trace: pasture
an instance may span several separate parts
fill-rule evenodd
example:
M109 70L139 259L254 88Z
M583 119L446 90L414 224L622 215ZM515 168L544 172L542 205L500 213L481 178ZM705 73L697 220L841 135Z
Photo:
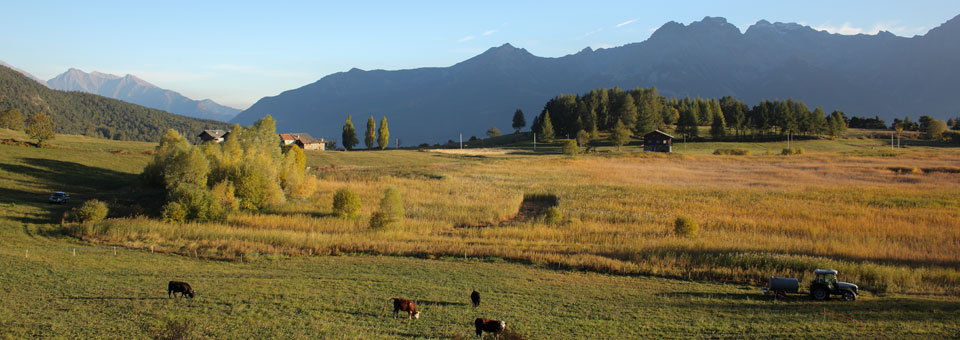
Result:
M960 333L960 175L958 150L917 146L893 153L878 153L882 140L801 141L805 155L716 156L693 151L676 154L602 153L572 159L560 155L524 154L457 155L403 150L376 152L307 152L311 173L322 180L314 196L263 212L240 212L219 223L171 225L150 217L150 193L137 189L137 175L148 159L152 145L59 135L49 150L0 144L0 282L10 289L0 304L0 332L8 337L225 338L470 338L475 316L505 319L509 328L534 338L747 337L950 337ZM842 280L860 284L866 291L857 303L794 301L775 302L761 296L758 287L769 275L792 275L808 281L813 268L838 268ZM403 196L407 219L402 229L371 231L366 224L385 188L396 186ZM90 197L111 201L112 217L96 225L59 224L64 211ZM556 194L561 218L557 221L514 217L527 194ZM343 220L330 214L332 193L345 185L358 192L364 205L359 219ZM389 306L391 296L418 299L422 313L420 321L393 320ZM198 299L178 301L166 299L166 282L175 278L192 283ZM673 235L672 222L681 214L700 222L700 235L689 239ZM70 191L73 201L65 207L46 205L46 196L53 190ZM473 288L484 294L484 303L475 311L467 298ZM722 143L698 148L743 147L748 143ZM25 139L21 134L0 130L0 137ZM779 150L777 145L746 146Z

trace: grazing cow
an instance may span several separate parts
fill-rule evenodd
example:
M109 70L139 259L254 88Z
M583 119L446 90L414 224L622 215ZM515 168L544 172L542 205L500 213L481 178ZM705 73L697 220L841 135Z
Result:
M474 307L478 307L480 304L480 294L476 291L474 290L470 296L472 303Z
M477 318L475 321L476 333L478 337L482 338L482 332L493 333L498 336L505 328L505 322L503 321L486 319L484 318Z
M195 294L194 292L188 283L177 281L170 281L168 284L168 298L170 298L171 294L176 297L176 293L181 293L181 297L185 296L189 296L190 298L194 298Z
M408 313L408 319L418 319L420 314L417 308L416 303L408 299L400 298L393 298L394 309L393 313L397 319L400 311L404 311Z

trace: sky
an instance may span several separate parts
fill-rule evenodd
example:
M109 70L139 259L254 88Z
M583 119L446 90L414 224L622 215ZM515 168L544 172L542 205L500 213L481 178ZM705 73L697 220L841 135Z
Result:
M560 1L303 1L256 1L24 1L0 0L0 6L6 13L0 21L0 60L47 80L71 68L121 75L133 74L160 87L174 90L194 99L208 99L243 110L261 98L312 83L326 75L351 69L404 69L422 67L446 67L474 56L489 48L508 43L542 57L558 57L589 48L608 48L645 40L657 28L670 21L688 24L709 15L723 17L743 31L762 18L771 22L795 22L838 34L874 34L882 29L906 37L924 34L960 13L960 0L883 1L736 1Z

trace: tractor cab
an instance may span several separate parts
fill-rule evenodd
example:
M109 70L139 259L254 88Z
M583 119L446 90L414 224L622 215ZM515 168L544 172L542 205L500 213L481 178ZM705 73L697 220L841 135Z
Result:
M814 273L815 275L814 279L812 284L818 284L825 285L828 289L832 291L837 288L837 277L838 271L831 269L816 269Z

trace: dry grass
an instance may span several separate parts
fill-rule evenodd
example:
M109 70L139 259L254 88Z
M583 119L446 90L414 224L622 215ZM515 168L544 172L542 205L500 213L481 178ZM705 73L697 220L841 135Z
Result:
M315 196L262 214L239 213L220 224L171 225L148 219L115 219L90 227L77 227L76 234L90 240L135 246L156 246L180 253L198 249L199 254L230 259L240 254L280 254L284 256L349 253L502 258L551 267L575 268L603 272L760 283L773 274L809 278L813 268L832 267L841 271L842 278L875 292L960 293L960 174L949 171L890 171L894 169L951 169L960 159L959 155L907 153L891 157L870 157L830 154L743 157L636 155L621 157L585 157L575 160L553 157L519 157L465 161L454 166L423 166L437 177L407 176L386 164L376 169L326 170ZM385 188L395 185L403 194L407 218L403 230L371 231L366 224ZM495 226L515 216L526 193L557 194L564 222L548 225L533 220ZM347 185L359 194L364 206L358 219L348 220L333 217L330 210L334 191ZM678 215L689 215L701 225L698 237L681 239L673 235L673 223ZM455 228L459 225L488 225L480 228Z

